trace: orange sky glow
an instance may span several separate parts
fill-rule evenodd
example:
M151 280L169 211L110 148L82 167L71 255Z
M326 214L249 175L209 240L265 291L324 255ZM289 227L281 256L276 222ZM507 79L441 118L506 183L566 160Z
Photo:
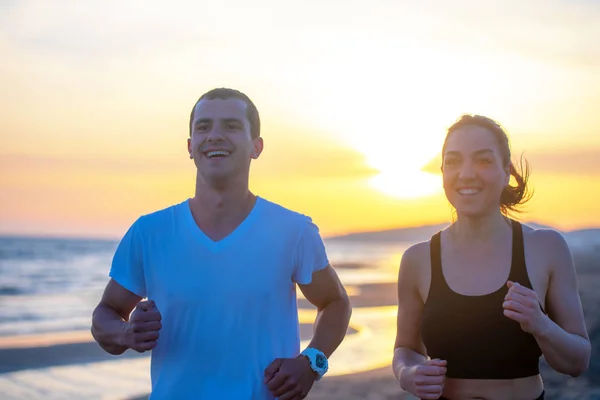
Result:
M202 93L214 87L227 86L243 90L254 100L261 114L265 151L252 167L251 187L257 194L312 217L325 235L450 221L451 210L443 194L437 166L445 129L463 113L479 113L496 119L508 129L515 156L524 153L532 166L531 184L536 191L522 218L568 230L600 225L600 4L592 1L523 1L487 2L461 0L450 5L444 1L304 1L292 7L277 1L195 3L143 1L66 1L55 4L28 0L0 3L0 185L0 234L15 234L120 237L137 216L179 202L193 194L195 170L185 151L190 107Z

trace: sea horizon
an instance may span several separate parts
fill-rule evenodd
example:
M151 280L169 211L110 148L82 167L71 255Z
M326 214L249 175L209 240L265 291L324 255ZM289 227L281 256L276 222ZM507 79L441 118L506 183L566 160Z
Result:
M126 229L120 234L106 235L98 234L76 233L48 232L0 232L0 239L53 239L76 240L92 240L113 242L117 242L121 240L126 231ZM381 229L372 229L358 230L328 235L323 235L323 240L338 240L347 238L358 235L363 235L378 234L390 232L400 232L404 231L409 232L422 229L428 232L443 227L450 225L452 221L434 223L399 226L393 226ZM576 232L600 230L600 225L588 225L571 229L561 229L549 224L541 223L534 220L522 220L521 223L528 225L536 229L546 228L555 230L561 233L571 233Z

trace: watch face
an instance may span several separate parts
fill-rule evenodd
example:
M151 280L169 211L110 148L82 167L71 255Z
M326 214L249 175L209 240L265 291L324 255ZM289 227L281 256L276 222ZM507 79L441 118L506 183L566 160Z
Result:
M326 364L326 359L322 354L321 356L320 354L316 356L316 359L315 363L317 367L321 369L325 368Z

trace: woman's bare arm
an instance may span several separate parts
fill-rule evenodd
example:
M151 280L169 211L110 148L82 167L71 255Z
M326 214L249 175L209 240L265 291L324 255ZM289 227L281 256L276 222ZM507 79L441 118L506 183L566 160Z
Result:
M397 331L394 349L393 363L392 365L395 376L404 388L415 385L407 375L415 376L415 369L419 366L428 369L439 369L440 376L445 374L445 363L438 360L429 362L421 334L421 321L424 303L418 288L421 259L429 257L429 243L420 243L408 249L403 255L400 266L397 285L398 295ZM412 386L411 391L416 390Z
M578 376L588 368L591 355L591 347L585 323L581 300L579 296L576 272L571 252L564 238L558 232L550 230L540 230L535 233L546 251L551 252L551 272L546 300L549 317L543 329L534 335L548 364L559 372L574 376Z

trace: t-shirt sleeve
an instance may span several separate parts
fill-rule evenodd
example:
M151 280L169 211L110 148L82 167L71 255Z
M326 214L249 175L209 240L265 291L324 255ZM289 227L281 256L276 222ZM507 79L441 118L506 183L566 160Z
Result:
M294 259L294 273L293 278L294 282L304 285L311 283L313 273L325 268L329 263L324 243L317 227L309 217L309 219L301 234L295 250Z
M116 250L113 258L109 276L126 289L141 297L145 298L147 294L146 289L143 258L143 247L142 238L139 229L139 219L129 229L121 240Z

